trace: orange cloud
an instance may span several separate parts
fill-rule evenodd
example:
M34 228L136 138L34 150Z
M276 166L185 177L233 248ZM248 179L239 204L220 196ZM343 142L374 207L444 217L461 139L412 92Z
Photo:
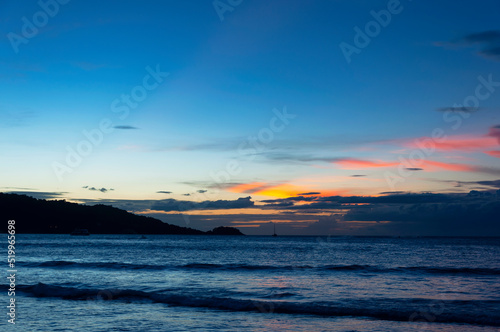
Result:
M500 158L500 151L497 151L493 150L491 151L486 151L485 153L493 157Z
M259 182L252 182L254 183L242 184L238 185L228 188L229 192L240 193L245 193L258 195L269 196L279 198L285 198L299 196L304 193L311 192L318 192L318 196L333 196L338 195L345 194L349 191L347 189L335 190L318 190L317 188L313 188L288 184L282 184L276 185Z
M237 193L253 193L255 192L263 189L270 186L271 185L261 182L254 182L250 183L240 184L229 188L229 191Z
M276 197L281 198L285 198L294 196L298 196L300 192L301 193L304 192L303 188L288 184L284 184L276 186L270 187L254 192L255 194Z

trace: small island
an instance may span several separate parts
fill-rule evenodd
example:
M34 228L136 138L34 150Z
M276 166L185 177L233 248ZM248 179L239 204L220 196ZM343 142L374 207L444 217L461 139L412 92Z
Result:
M76 229L86 229L91 234L166 234L189 235L245 235L237 229L232 227L219 227L207 232L191 228L172 225L151 217L141 216L111 206L99 204L91 206L68 202L64 200L50 200L38 199L24 195L0 193L0 215L3 220L16 220L16 233L47 234L70 234Z

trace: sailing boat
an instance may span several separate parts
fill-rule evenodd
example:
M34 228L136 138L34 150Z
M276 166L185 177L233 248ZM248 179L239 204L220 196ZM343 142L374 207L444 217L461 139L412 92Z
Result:
M275 229L275 225L273 222L274 230L272 237L273 235L273 237L277 237L276 230Z

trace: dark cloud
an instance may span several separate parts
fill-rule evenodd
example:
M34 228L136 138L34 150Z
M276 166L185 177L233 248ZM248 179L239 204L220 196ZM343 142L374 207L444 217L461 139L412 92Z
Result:
M317 195L322 194L319 192L308 192L306 193L299 193L298 195L302 196Z
M363 208L379 204L416 204L439 203L453 202L463 194L453 193L448 194L428 193L389 192L384 192L382 196L339 196L319 197L313 196L306 197L302 196L260 201L265 204L260 207L265 209L270 208L281 207L286 210L317 210L342 209L351 209L359 206L356 204L363 204ZM296 205L295 202L299 202L302 204Z
M424 169L422 168L405 168L406 170L413 171L420 171Z
M377 227L379 232L389 234L391 233L425 235L470 236L500 236L500 224L497 219L500 212L500 201L492 196L485 200L481 195L482 199L473 201L465 202L460 201L447 203L415 204L403 206L377 206L370 209L350 209L344 217L344 221L375 221L380 223Z
M51 199L62 198L61 196L65 194L67 194L67 192L47 192L27 191L9 191L7 192L3 192L5 193L22 195L26 195L34 198L41 199Z
M475 166L474 169L475 172L477 172L499 176L500 174L500 170L499 168L495 168L482 166Z
M395 194L402 194L407 193L409 192L401 191L388 191L386 192L381 192L378 194L382 195Z
M413 193L400 191L382 192L380 196L334 196L324 197L308 195L261 201L256 206L249 196L235 200L224 200L195 202L171 199L157 200L87 200L86 204L108 204L131 211L146 213L170 223L206 230L222 225L239 227L245 234L272 234L272 229L265 220L277 220L276 228L279 234L310 235L408 235L465 236L469 235L488 236L500 236L500 223L497 218L500 213L500 190L477 191L473 190L467 193L454 192L446 193ZM263 213L253 214L251 209L248 214L204 214L188 215L189 211L242 209L243 208L261 208ZM496 188L500 187L500 180L471 182L471 184ZM155 213L154 211L173 212L168 214Z
M156 193L166 194L170 194L173 192L169 191L158 191Z
M467 43L473 44L474 43L493 43L500 42L500 31L496 30L491 30L487 31L470 34L463 37L462 40Z
M367 175L363 175L356 174L354 175L349 176L351 177L364 177Z
M172 199L163 200L159 201L154 201L151 207L151 210L155 210L168 212L173 211L180 211L203 210L232 209L236 209L254 207L254 203L251 199L251 197L247 197L243 198L239 198L236 200L228 200L206 201L201 202L183 201Z
M204 190L200 189L201 190L197 190L197 192L203 194L201 193L206 193L207 191L208 190Z
M235 209L254 207L254 203L251 199L251 197L245 197L234 200L228 200L206 201L197 202L173 199L153 200L138 200L88 199L81 199L76 201L78 202L90 205L100 204L109 205L129 211L134 212L142 212L150 210L155 210L167 212L174 211L184 212L194 210L212 210Z
M489 59L500 61L500 30L490 30L481 32L469 34L457 40L452 42L442 43L436 43L437 46L457 48L455 47L469 47L474 46L479 49L477 53L479 55Z
M293 197L290 197L281 199L263 200L259 202L267 203L271 203L269 204L275 203L288 202L292 202L297 201L295 202L313 201L318 199L318 197L314 196L307 196L309 197L301 196L297 196Z
M275 200L268 203L265 207L295 211L307 211L308 213L331 212L336 221L328 224L340 233L371 235L395 235L399 234L465 236L469 235L484 236L500 236L500 223L497 218L500 213L500 190L494 191L479 191L473 190L468 193L450 193L446 194L430 193L382 192L383 196L343 196L318 197L309 202L302 202L297 206L291 198ZM478 184L500 187L500 180L496 181L477 181ZM327 222L318 214L318 222ZM321 224L315 224L317 228Z
M99 191L103 193L105 193L109 191L113 191L115 189L109 188L110 189L106 188L98 188L86 186L81 187L90 191Z
M112 127L115 129L130 130L140 129L138 128L133 126L127 125L117 125Z
M489 128L488 136L492 137L497 138L497 139L500 145L500 125L496 125Z
M500 189L500 179L496 180L486 181L458 181L456 182L460 185L466 184L467 185L479 185L494 188ZM483 189L485 188L480 188Z
M483 50L479 52L479 54L485 57L489 58L493 58L499 60L500 60L500 46L496 47L495 47Z
M187 193L183 194L183 196L191 196L191 194L190 193Z
M477 181L476 183L480 185L488 186L500 189L500 178L499 180L487 181Z

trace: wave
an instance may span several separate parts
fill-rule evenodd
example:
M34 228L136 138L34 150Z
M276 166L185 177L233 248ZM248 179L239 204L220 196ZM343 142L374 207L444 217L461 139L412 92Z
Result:
M500 268L463 268L418 266L414 267L386 267L366 265L336 265L314 266L305 265L299 266L285 265L287 266L260 265L238 264L218 264L192 263L180 265L157 265L137 264L113 262L86 262L64 261L47 261L43 262L19 262L18 265L26 267L43 268L74 268L132 270L157 270L178 269L195 270L250 271L282 271L280 272L306 270L327 271L379 273L418 273L441 274L478 275L500 275Z
M19 285L18 290L22 293L36 297L50 297L71 300L88 300L90 305L96 300L121 301L138 304L146 302L167 304L173 306L198 307L223 310L257 312L277 314L293 314L327 316L343 316L366 317L384 320L401 321L425 321L431 323L456 323L495 326L500 326L500 301L475 301L410 299L345 299L332 302L303 302L262 300L241 299L226 297L211 297L200 295L188 295L184 292L180 293L159 293L128 289L96 289L56 286L39 283L35 285ZM286 293L284 297L294 295ZM4 284L2 288L8 288Z
M162 270L167 268L165 266L157 265L133 264L128 263L108 262L86 262L64 261L46 261L44 262L17 262L17 265L25 267L32 267L39 268L37 267L58 268L86 268L109 269L115 269L124 270L122 269L141 270L143 269L148 270Z

